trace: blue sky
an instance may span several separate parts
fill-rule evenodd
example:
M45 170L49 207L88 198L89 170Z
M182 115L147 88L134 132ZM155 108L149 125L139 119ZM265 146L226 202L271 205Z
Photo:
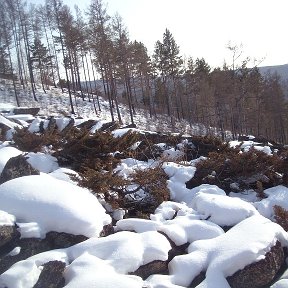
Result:
M288 0L282 0L161 0L103 0L108 6L108 13L112 16L117 12L121 15L129 31L131 40L142 41L152 54L156 40L161 40L166 27L171 31L177 43L180 47L181 55L203 58L212 66L222 66L224 59L230 65L232 56L226 47L229 41L234 45L243 45L243 55L242 59L246 56L259 59L265 58L261 65L278 65L288 63L288 40L286 32L288 26L287 22ZM72 9L75 3L82 9L87 9L91 0L64 0ZM40 4L41 0L33 0L35 2Z

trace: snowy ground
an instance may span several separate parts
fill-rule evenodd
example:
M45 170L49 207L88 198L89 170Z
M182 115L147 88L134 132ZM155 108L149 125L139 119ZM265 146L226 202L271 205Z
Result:
M38 103L34 101L30 90L25 91L21 90L19 97L21 106L34 107L41 107L41 115L58 116L70 115L71 108L70 107L68 93L63 93L60 89L52 87L44 93L39 86L36 95L38 99ZM140 129L152 131L173 132L200 134L214 133L216 129L212 128L208 129L201 125L194 125L191 127L187 121L183 121L179 122L175 119L174 125L171 124L171 119L168 117L159 115L158 117L149 118L149 112L141 109L137 109L134 119L136 126ZM88 96L84 102L80 97L77 98L73 97L73 104L75 108L75 117L82 117L86 119L95 119L110 122L111 118L108 101L104 100L103 98L99 97L101 111L99 111L96 99L96 113L95 111L93 103L88 101ZM16 105L15 97L12 90L12 84L4 80L3 84L0 84L0 101L1 105L0 110L8 109ZM124 125L131 124L127 106L119 104L122 120ZM114 111L116 120L117 120L116 111Z
M99 235L104 225L109 224L112 220L95 196L86 189L78 187L65 173L73 171L59 167L57 160L47 153L29 153L27 157L30 164L41 172L41 175L17 178L0 185L0 225L12 225L16 222L23 237L44 237L47 232L54 231L85 235L91 239L68 248L45 252L31 257L14 265L0 276L0 288L33 288L45 263L52 260L59 260L66 263L65 277L66 287L87 287L164 288L187 287L201 271L206 271L206 278L197 288L230 288L226 278L248 265L263 259L265 254L279 241L283 247L288 247L288 234L274 221L273 206L278 205L288 209L288 187L278 186L265 191L268 197L262 200L257 198L254 191L243 191L230 197L222 190L216 186L206 184L190 189L186 189L185 182L192 178L196 169L193 161L188 165L167 160L164 169L169 178L167 185L170 191L171 201L163 202L148 219L122 219L121 210L115 211L119 220L115 224L116 233L102 238ZM171 245L163 233L177 245L189 244L187 254L174 257L169 264L169 275L153 275L146 279L128 274L142 266L155 260L167 261ZM46 95L39 93L42 114L51 115L62 109L62 113L68 113L67 96L58 95L59 91L52 90ZM0 173L10 158L23 153L6 142L0 145ZM145 169L148 163L125 158L117 168L124 177L136 169ZM102 123L110 120L106 109L96 116L89 102L82 107L78 104L77 113L82 116L101 119ZM157 130L157 124L150 124L143 113L135 117L140 129ZM19 119L22 125L29 126L27 119L32 120L31 131L37 131L38 117L26 116L10 116ZM0 93L1 109L9 109L9 104L14 104L4 87ZM14 127L18 125L1 116L0 121L11 128L6 137L11 137ZM284 274L284 278L272 286L275 288L288 287L288 276ZM67 124L67 118L58 116L57 125L62 130ZM268 146L261 149L268 154L272 153ZM252 146L252 141L244 143L246 149ZM227 226L234 226L226 232L222 228ZM114 137L120 136L120 131L115 131ZM108 104L104 101L100 100L103 107ZM171 156L172 151L163 152Z

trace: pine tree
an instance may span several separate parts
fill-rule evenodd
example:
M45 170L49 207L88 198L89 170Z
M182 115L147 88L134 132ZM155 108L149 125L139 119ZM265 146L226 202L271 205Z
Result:
M154 64L158 72L161 77L164 90L164 96L166 101L167 112L169 116L173 116L172 113L172 103L174 99L171 98L170 88L172 84L174 88L173 94L176 99L175 94L177 94L175 80L180 71L181 66L183 62L179 54L180 50L171 32L167 28L163 35L163 42L157 41L155 45L154 55L153 56Z
M31 60L33 67L34 68L39 71L40 78L43 90L46 92L45 89L44 84L46 85L51 82L49 79L49 69L52 65L52 60L53 56L49 55L49 51L48 50L44 45L39 38L35 38L34 40L34 44L30 46L31 56Z

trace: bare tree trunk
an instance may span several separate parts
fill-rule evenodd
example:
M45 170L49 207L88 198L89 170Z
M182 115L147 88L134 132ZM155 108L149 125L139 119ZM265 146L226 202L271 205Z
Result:
M42 19L42 22L45 35L46 40L48 47L49 54L50 53L52 53L52 50L48 36L46 27L44 19ZM52 75L53 84L56 89L57 87L55 79L54 70L53 65L51 65ZM56 55L55 56L56 58Z
M92 69L93 77L95 88L97 87L97 83L96 80L94 67L91 56L91 52L90 51L90 55L91 65ZM98 92L96 96L97 98L98 109L101 113L100 100L99 102L99 97Z

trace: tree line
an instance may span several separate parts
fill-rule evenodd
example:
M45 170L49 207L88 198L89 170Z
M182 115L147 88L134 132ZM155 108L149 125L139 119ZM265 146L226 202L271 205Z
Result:
M48 0L42 5L28 5L24 0L0 0L0 77L9 77L13 82L15 98L19 106L17 86L21 85L23 89L29 89L37 102L36 83L40 83L44 92L52 85L68 92L72 114L74 112L73 97L80 97L84 100L93 102L96 113L101 110L98 96L102 94L108 101L112 120L123 122L118 103L128 104L131 123L134 124L134 116L138 108L148 109L150 117L156 117L161 114L166 114L170 117L172 125L175 121L187 120L191 125L198 123L217 128L224 139L227 130L235 137L240 134L262 136L283 143L288 143L288 107L280 77L276 74L261 75L257 67L248 68L249 59L240 60L241 52L237 46L230 45L226 47L231 51L231 63L212 69L204 59L185 58L180 55L180 49L170 31L166 29L161 40L156 41L153 54L149 55L144 43L129 39L129 34L121 16L117 14L112 17L108 14L107 5L101 0L92 0L84 13L76 5L72 10L60 0Z

